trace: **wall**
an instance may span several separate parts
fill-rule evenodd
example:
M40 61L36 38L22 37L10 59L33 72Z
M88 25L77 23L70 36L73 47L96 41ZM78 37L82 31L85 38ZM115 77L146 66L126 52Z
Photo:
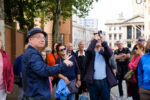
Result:
M24 52L25 37L25 34L16 30L17 29L12 28L8 26L5 26L5 48L6 52L10 55L10 57L13 64L16 57L17 57Z

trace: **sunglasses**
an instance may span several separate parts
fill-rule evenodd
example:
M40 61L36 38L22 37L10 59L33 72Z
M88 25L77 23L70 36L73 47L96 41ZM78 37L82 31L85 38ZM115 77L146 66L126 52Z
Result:
M102 47L100 45L96 45L96 48Z
M137 41L141 41L142 42L146 40L144 39L140 39Z
M138 50L140 48L135 47L134 50Z
M61 51L61 52L67 49L65 48L58 50Z

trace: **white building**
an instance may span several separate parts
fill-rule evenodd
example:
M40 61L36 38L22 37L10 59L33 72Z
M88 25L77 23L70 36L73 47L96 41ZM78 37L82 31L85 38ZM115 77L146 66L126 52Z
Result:
M85 23L83 18L73 17L72 30L72 40L74 48L76 51L78 48L78 44L80 41L84 41L85 43L85 50L87 48L90 42L92 37L93 37L93 33L97 32L98 30L98 26L93 25L94 21L93 24L91 19L91 22L86 20L88 22ZM98 21L97 22L98 24Z
M140 15L140 16L144 16L144 36L147 41L150 36L150 0L132 0L133 12L133 16Z
M74 21L79 25L83 27L89 27L87 28L98 30L98 19L88 18L80 18L74 15L73 17L73 21Z
M121 41L123 42L124 47L133 47L137 41L138 37L140 36L144 36L144 18L141 16L136 16L134 17L129 19L123 20L125 19L114 21L113 21L105 23L106 27L106 39L108 42L109 46L110 46L115 49L117 48L116 45L116 41L120 40Z
M143 1L145 0L132 0L133 14L133 16L139 16L137 15L144 16L144 2ZM147 0L147 1L148 1L149 0Z
M145 30L145 34L144 34L146 38L146 39L150 38L150 0L145 0L145 3L143 0L142 5L144 2L144 22L145 28L144 26Z

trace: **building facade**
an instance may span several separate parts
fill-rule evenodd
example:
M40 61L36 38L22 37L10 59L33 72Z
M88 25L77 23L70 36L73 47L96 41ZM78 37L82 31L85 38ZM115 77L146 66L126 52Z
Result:
M132 48L136 43L139 36L145 36L144 33L144 17L140 16L136 16L134 17L129 19L123 20L114 21L105 23L106 29L106 39L108 42L109 46L110 46L114 49L118 48L116 46L116 42L119 41L117 40L122 41L124 47L127 47Z
M72 32L72 42L75 50L79 49L78 48L78 44L80 41L84 41L85 43L85 49L87 48L90 42L92 37L93 37L93 33L98 32L98 21L97 19L93 19L79 18L77 16L73 16Z
M70 42L72 43L72 18L73 17L69 18L64 21L63 18L60 18L60 22L59 33L59 40L58 38L59 41L57 42L60 42L66 45L69 41ZM53 21L49 21L44 25L42 26L44 26L43 29L48 35L48 47L52 47L52 37L53 39L52 35ZM36 24L35 22L36 26L36 27L40 27L41 26L40 21L40 19L36 19Z
M87 27L94 30L98 30L98 19L90 18L79 18L78 16L74 15L73 16L73 21L77 23L79 25L83 27Z
M87 27L84 27L74 22L73 23L73 30L72 28L73 32L72 30L73 34L72 32L73 43L74 49L77 50L78 48L78 44L80 41L84 41L85 45L85 50L87 48L90 42L92 37L93 37L93 33L97 32L96 31Z
M141 0L144 2L145 5L144 8L145 6L144 11L144 19L145 31L146 39L150 38L150 0L143 0L145 1Z
M133 14L133 16L138 16L136 15L144 16L144 10L145 9L144 5L145 7L144 0L132 0Z

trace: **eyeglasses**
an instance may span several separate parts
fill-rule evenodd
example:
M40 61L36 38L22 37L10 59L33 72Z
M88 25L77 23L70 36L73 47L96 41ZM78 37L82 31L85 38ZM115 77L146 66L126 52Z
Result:
M61 52L67 49L65 48L58 50L61 51Z
M42 56L47 56L43 54L42 54Z
M101 47L101 45L96 45L96 49L97 48Z
M134 50L138 50L140 48L135 47Z
M42 39L45 40L47 39L44 37L34 36L30 38L36 38L42 40Z
M138 41L144 42L146 40L144 39L139 39Z

